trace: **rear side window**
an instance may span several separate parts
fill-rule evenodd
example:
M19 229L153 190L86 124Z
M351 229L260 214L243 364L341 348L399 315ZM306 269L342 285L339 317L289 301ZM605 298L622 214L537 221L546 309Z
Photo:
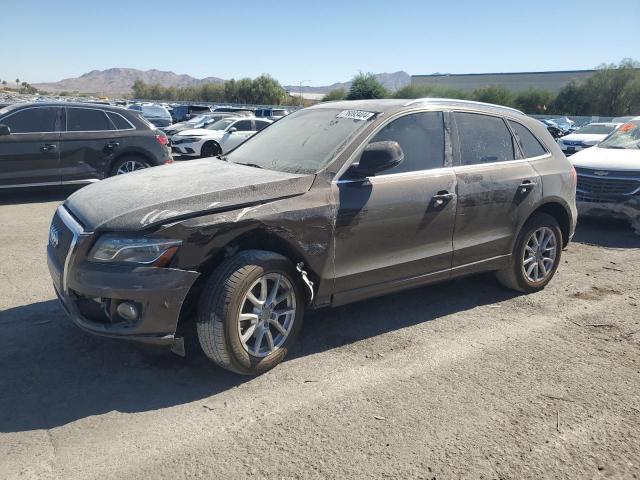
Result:
M89 132L94 131L104 131L113 130L113 127L104 111L100 110L79 108L67 108L67 131L71 132L76 131L85 131Z
M234 124L233 127L234 127L239 131L253 131L252 121L248 120L242 120L244 121L239 121Z
M479 114L457 112L455 116L458 132L461 165L471 165L515 160L513 138L502 118Z
M7 125L10 129L11 133L45 133L58 131L57 126L58 108L51 108L41 107L39 108L31 108L19 111L0 121L0 123Z
M111 112L106 112L108 116L114 125L115 125L116 129L121 130L131 129L133 127L132 126L125 118L118 114Z
M547 151L529 130L529 129L517 122L509 120L509 123L519 139L525 158L530 158L540 156L546 154Z
M371 141L371 143L381 141L397 141L404 152L404 159L402 163L382 173L384 174L401 173L444 167L444 137L443 114L439 112L424 112L407 115L393 121L380 130Z
M255 121L256 129L258 131L259 131L265 128L269 125L269 122L262 121L258 120Z

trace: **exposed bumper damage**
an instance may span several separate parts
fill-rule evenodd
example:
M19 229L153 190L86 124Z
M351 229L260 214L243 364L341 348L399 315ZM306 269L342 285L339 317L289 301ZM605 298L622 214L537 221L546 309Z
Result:
M63 307L77 326L90 333L102 336L128 339L145 343L173 347L175 342L180 342L176 349L181 351L180 340L175 338L175 334L183 302L189 290L198 277L198 272L173 269L149 267L133 267L104 265L85 262L74 265L64 283L61 279L64 274L54 257L48 255L48 264L56 293ZM125 302L134 305L138 313L135 319L124 319L118 312L118 306Z
M601 217L615 218L629 221L635 232L640 235L640 196L635 196L626 201L622 202L577 202L579 215L587 217Z

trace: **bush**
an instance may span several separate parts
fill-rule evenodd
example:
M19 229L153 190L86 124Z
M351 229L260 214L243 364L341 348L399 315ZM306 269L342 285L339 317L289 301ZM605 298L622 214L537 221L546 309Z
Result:
M323 102L332 101L337 101L346 99L347 95L347 91L346 90L341 88L342 89L336 89L331 91L324 96L321 101Z
M388 93L384 87L375 77L372 73L365 73L367 74L360 73L352 79L352 84L346 97L347 100L374 99L379 99L387 97Z

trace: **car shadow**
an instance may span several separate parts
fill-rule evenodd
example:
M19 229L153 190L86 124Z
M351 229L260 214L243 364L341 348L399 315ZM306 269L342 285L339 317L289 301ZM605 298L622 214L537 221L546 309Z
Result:
M14 432L54 428L80 419L113 411L128 413L150 411L188 403L216 395L252 379L233 374L215 366L196 348L188 349L186 359L170 354L152 355L131 343L95 337L82 332L69 321L56 301L51 300L13 308L0 313L0 326L4 334L3 348L0 352L0 364L4 372L0 376L0 432ZM310 313L289 358L303 357L482 305L504 301L517 294L499 286L492 276L482 275L400 293L333 309L326 309Z
M58 187L36 187L28 189L14 189L0 190L0 205L15 205L20 204L43 203L57 201L63 202L65 199L83 186L60 186Z
M614 219L602 218L580 218L577 226L573 241L579 243L594 245L611 248L640 248L640 235L635 234L628 221Z

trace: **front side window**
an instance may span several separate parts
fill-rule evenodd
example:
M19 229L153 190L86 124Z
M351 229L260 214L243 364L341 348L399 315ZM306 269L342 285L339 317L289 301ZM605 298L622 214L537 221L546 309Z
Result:
M19 111L0 121L0 123L9 127L11 132L16 134L25 133L48 133L58 131L57 125L58 109L56 108L38 107L40 108L31 108Z
M461 165L472 165L515 160L513 138L502 118L480 114L456 112L455 117L458 133Z
M393 121L380 130L369 143L384 141L396 141L402 148L404 155L403 162L389 170L385 170L382 174L402 173L444 167L444 137L443 114L439 112L423 112L404 116Z
M67 131L71 132L94 131L104 131L113 130L113 127L104 111L91 109L77 108L67 108Z
M509 120L510 125L514 131L520 142L525 158L530 158L540 156L546 154L547 151L530 131L520 123Z

